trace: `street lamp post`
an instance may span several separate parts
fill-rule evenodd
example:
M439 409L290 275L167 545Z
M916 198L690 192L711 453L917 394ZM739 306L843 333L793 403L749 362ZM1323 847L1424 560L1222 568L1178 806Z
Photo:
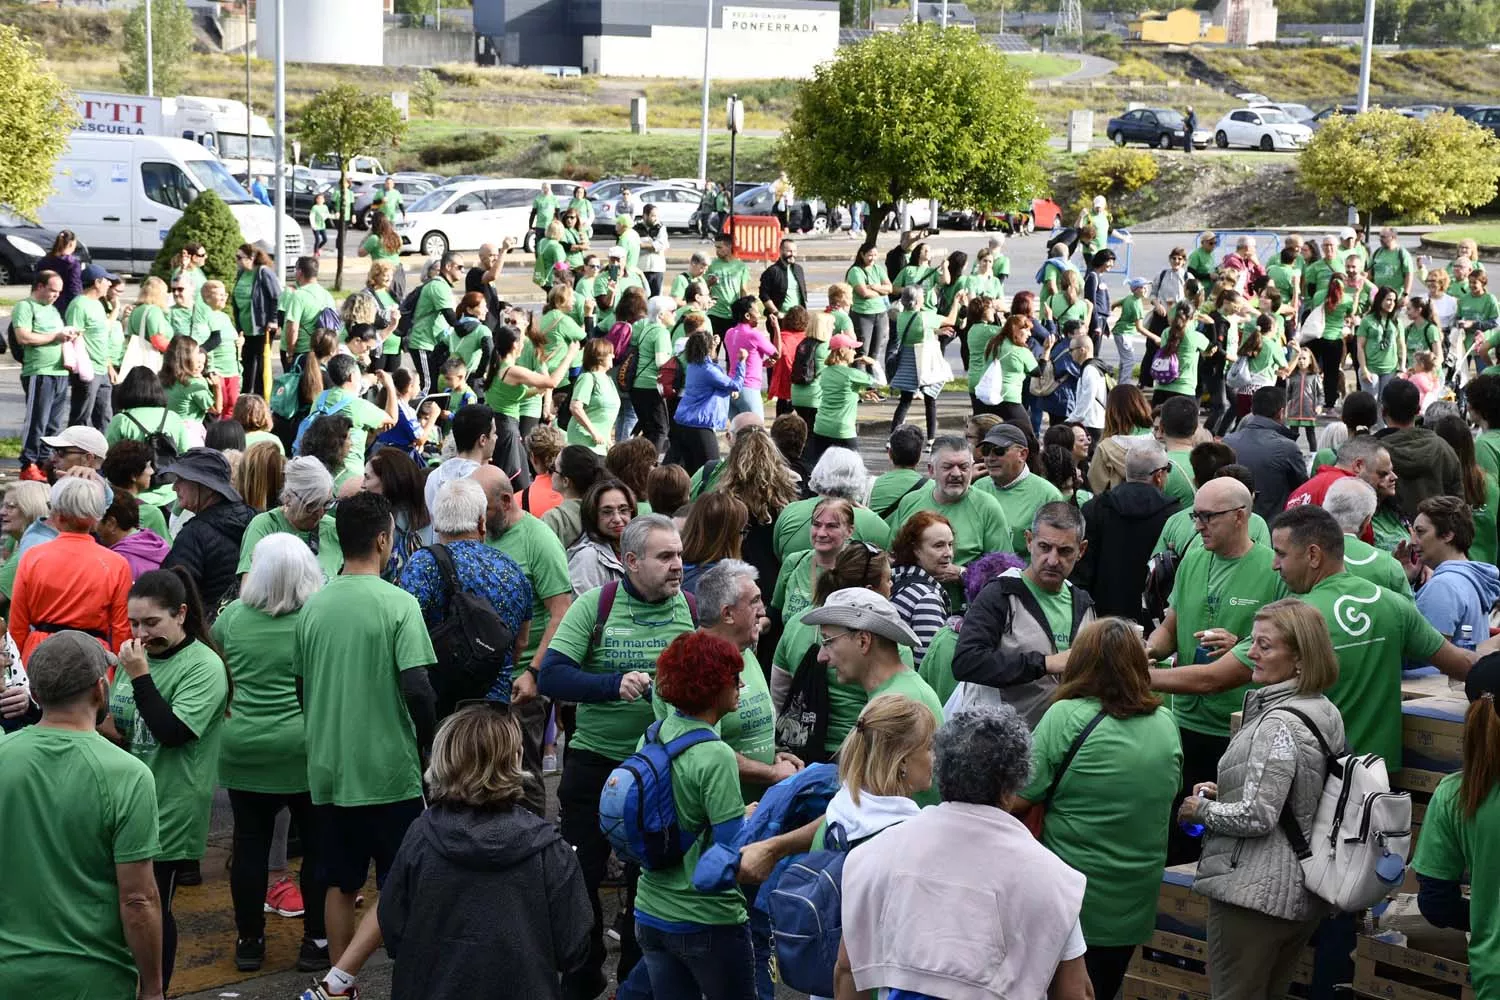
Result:
M737 95L731 95L727 103L727 123L731 138L730 177L729 189L731 248L737 246L738 230L733 224L737 169L737 135L743 128L743 105Z
M710 56L713 22L713 0L707 0L706 11L702 84L699 158L698 163L698 178L701 186L706 190L710 94Z
M1360 71L1356 104L1357 112L1363 112L1368 109L1374 27L1375 0L1366 0L1365 5ZM1348 224L1353 227L1358 221L1358 209L1351 205L1348 209Z
M275 209L275 259L278 276L285 277L287 267L283 224L285 213L285 134L286 133L284 31L285 0L274 0L275 26L274 112L275 118L274 134L275 157L274 201Z
M152 11L151 0L144 0L145 6L144 30L146 73L146 82L147 96L154 96L153 36L152 29Z

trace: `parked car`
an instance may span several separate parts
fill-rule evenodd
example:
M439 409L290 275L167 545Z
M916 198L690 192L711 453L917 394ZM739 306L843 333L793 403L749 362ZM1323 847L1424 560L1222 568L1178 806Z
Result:
M351 182L356 183L382 177L387 173L377 158L370 156L355 156L350 159L348 175ZM308 169L319 180L337 185L340 175L338 158L330 155L312 157L307 164Z
M667 191L681 192L681 206L687 209L686 218L679 222L668 222L669 228L689 229L691 218L701 199L700 191L688 186L673 184L669 182L621 178L597 182L588 189L587 194L594 211L594 228L597 233L614 233L614 218L621 213L621 197L627 189L639 195L641 204L651 200L661 205ZM671 202L675 208L680 202L674 197ZM645 196L647 191L652 192L652 197Z
M35 263L49 253L57 234L56 230L44 227L0 205L0 285L30 285L35 279ZM87 248L80 239L75 252L84 263L92 261Z
M1315 112L1309 107L1302 104L1283 102L1267 102L1263 104L1251 104L1250 106L1256 108L1269 108L1279 110L1285 113L1294 121L1306 124L1315 118Z
M353 204L353 221L358 228L369 229L373 224L373 209L372 204L377 191L383 190L385 178L379 178L365 183L355 190L355 196ZM416 177L406 174L399 173L390 175L394 181L396 190L402 195L404 205L408 206L415 200L433 189L436 185L425 177Z
M1268 104L1272 103L1269 97L1257 92L1246 92L1233 95L1237 99L1252 105L1257 104Z
M792 232L827 232L831 226L839 226L839 220L821 199L798 199L793 200L788 213L788 229ZM735 216L775 216L775 197L772 184L760 184L736 196L733 209ZM930 213L926 208L926 203L922 203L925 220L930 219ZM843 219L847 221L847 213L842 213Z
M286 212L295 220L301 223L307 223L316 194L322 191L325 195L325 204L331 200L331 186L319 181L308 168L298 167L289 171L285 190ZM249 192L250 186L249 175L237 172L234 176ZM264 181L274 203L275 196L269 176Z
M405 216L397 221L395 227L402 240L402 252L418 252L427 257L436 257L450 250L469 251L488 243L498 243L508 235L520 242L526 236L532 203L538 190L539 180L524 179L485 179L447 185L431 190L406 207Z
M1336 105L1324 109L1315 114L1312 119L1305 123L1311 130L1316 131L1334 115L1352 116L1358 113L1358 107L1354 105Z
M1139 108L1110 119L1106 127L1106 136L1119 147L1134 141L1165 149L1181 146L1186 126L1184 117L1174 109L1164 108ZM1212 136L1207 130L1197 129L1194 134L1194 146L1205 149Z
M1406 114L1421 120L1446 112L1448 108L1444 105L1434 104L1416 104L1402 107L1397 109L1401 113Z
M1482 106L1474 109L1467 119L1473 123L1488 129L1493 133L1500 137L1500 106Z
M1011 211L983 211L968 209L951 209L939 211L939 229L973 230L1004 233L1008 235L1028 235L1036 230L1036 221L1032 211L1019 209Z
M1309 126L1295 122L1290 116L1277 108L1263 107L1234 110L1219 120L1214 129L1215 144L1220 148L1235 146L1258 148L1263 151L1300 149L1306 145L1313 133Z
M1452 113L1469 120L1475 112L1485 110L1491 105L1467 103L1459 103L1448 106Z

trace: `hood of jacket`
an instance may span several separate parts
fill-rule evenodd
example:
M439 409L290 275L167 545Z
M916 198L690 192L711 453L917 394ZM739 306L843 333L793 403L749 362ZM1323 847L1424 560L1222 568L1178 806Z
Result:
M1479 594L1483 607L1488 611L1500 598L1500 570L1495 565L1481 562L1455 559L1441 563L1433 573L1433 578L1452 575L1462 576ZM1476 636L1476 641L1481 641L1487 636Z
M171 547L169 543L148 529L142 529L124 538L110 548L122 555L131 556L159 564L164 560Z
M858 804L854 802L846 786L841 786L829 804L826 814L828 824L839 823L850 843L872 836L895 824L914 817L921 811L915 800L904 796L881 796L865 792L861 793Z
M524 862L561 838L555 827L518 805L508 808L479 810L470 807L440 804L428 810L421 833L435 851L459 866L474 870L503 870Z
M1433 476L1437 475L1440 457L1449 450L1446 444L1432 431L1425 428L1410 427L1393 430L1389 428L1376 434L1376 438L1391 453L1394 464L1404 468L1431 468Z
M1179 499L1167 495L1149 483L1124 482L1101 495L1099 503L1124 520L1150 520L1179 506Z

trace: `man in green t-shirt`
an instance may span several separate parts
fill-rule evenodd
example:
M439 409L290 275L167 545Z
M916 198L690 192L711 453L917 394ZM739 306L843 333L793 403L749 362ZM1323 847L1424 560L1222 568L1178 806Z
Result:
M1001 422L987 433L980 446L989 476L974 483L974 489L994 497L1004 512L1011 529L1011 551L1024 558L1027 550L1026 538L1034 514L1044 504L1062 499L1061 492L1045 478L1031 473L1028 467L1029 448L1025 434L1013 425Z
M64 321L66 326L80 332L93 372L93 379L84 382L76 373L70 375L71 395L68 426L89 425L102 432L108 425L112 416L110 389L116 379L109 349L109 319L103 301L117 277L98 265L90 264L82 270L82 292L69 303Z
M704 279L713 301L708 313L713 332L721 339L732 324L731 309L734 302L748 293L748 267L745 262L734 258L732 238L724 233L715 237L715 259L707 269Z
M568 745L558 792L561 834L575 849L591 899L595 900L589 957L581 967L563 976L564 995L591 996L605 988L602 970L605 959L603 916L596 899L611 849L598 824L599 795L614 768L633 752L654 717L650 696L657 657L675 637L695 628L690 606L682 591L682 539L670 518L656 513L633 518L622 534L619 547L626 577L617 583L590 590L574 601L555 631L539 666L539 689L547 697L577 703L576 727ZM623 981L641 957L629 922L621 933L618 975Z
M386 177L380 190L377 190L372 199L372 208L381 212L392 223L396 222L399 217L404 217L405 211L403 198L400 191L396 188L394 178Z
M544 182L540 186L540 192L533 200L531 209L528 219L528 228L534 232L538 242L544 235L546 230L557 213L558 207L557 200L552 191L550 183Z
M30 296L16 304L11 316L10 333L24 349L21 374L25 393L26 422L20 456L20 479L45 482L47 477L40 467L51 451L42 443L42 437L55 435L63 429L68 412L68 372L62 362L62 344L79 336L78 331L66 326L55 305L63 290L63 280L56 272L44 270L37 273Z
M282 349L295 357L312 350L312 338L319 325L319 318L325 309L337 311L331 295L318 281L320 266L317 257L305 256L297 259L294 269L296 288L286 299L284 306L285 324L283 328Z
M1411 253L1399 245L1399 238L1394 228L1386 227L1380 232L1380 245L1371 256L1370 265L1371 275L1378 287L1394 289L1403 300L1409 296L1417 271Z
M954 565L963 567L985 553L1010 550L1012 543L1011 526L1003 508L995 498L973 487L971 481L973 457L967 440L956 436L941 436L933 442L928 465L928 474L932 481L932 487L905 495L887 521L893 536L909 518L919 510L932 510L947 517L954 531L955 541Z
M870 489L869 509L882 518L889 517L906 495L919 489L928 482L919 467L925 444L921 430L910 424L902 424L891 433L886 446L886 452L893 468L876 478Z
M0 741L0 821L11 865L4 878L9 905L0 909L0 954L7 996L45 996L63 982L83 987L87 996L158 998L162 997L162 925L152 859L159 853L158 810L154 780L146 764L101 736L96 727L107 711L111 659L96 638L68 629L50 636L33 651L27 664L30 699L40 706L40 721Z
M292 666L306 723L309 790L319 818L328 891L325 907L332 969L320 986L328 996L353 992L355 975L382 940L377 915L371 907L356 928L355 903L373 859L377 884L383 884L409 824L423 812L421 761L433 737L435 695L426 672L436 656L415 597L380 578L393 548L395 525L390 502L380 495L364 491L340 502L334 518L344 561L343 572L306 601L294 636Z

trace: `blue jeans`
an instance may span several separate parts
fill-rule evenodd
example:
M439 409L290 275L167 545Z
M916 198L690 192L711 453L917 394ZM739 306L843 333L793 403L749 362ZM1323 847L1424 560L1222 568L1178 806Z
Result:
M661 1000L702 997L706 1000L756 1000L755 969L749 924L729 925L702 925L690 933L669 933L637 921L636 934L650 978L653 995Z
M51 448L42 442L43 436L55 436L64 429L69 409L69 380L67 375L32 375L27 380L25 398L25 423L23 444L19 455L21 466L39 463L51 454Z
M636 411L628 393L621 392L619 396L619 409L615 425L615 442L623 441L630 437L637 423Z
M761 388L746 388L729 401L729 413L731 417L741 413L752 412L760 416L764 416L764 403Z

